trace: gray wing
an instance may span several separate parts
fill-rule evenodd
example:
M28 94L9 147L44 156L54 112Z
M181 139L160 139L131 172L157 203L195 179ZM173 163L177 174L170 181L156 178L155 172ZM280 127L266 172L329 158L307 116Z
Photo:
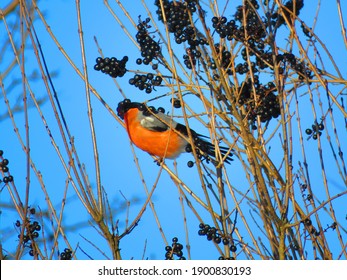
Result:
M177 126L177 122L173 121L171 117L159 112L156 114L147 116L145 115L141 112L140 121L141 125L145 128L152 131L161 132L168 130L170 126L174 128Z

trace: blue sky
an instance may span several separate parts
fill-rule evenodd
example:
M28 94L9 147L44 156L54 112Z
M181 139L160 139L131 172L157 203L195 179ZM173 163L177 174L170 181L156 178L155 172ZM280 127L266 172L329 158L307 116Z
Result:
M102 183L113 208L124 203L123 195L130 201L129 216L130 222L136 216L146 197L132 154L127 134L122 127L96 98L91 97L99 150ZM136 47L131 43L105 6L102 1L82 1L81 8L89 81L107 103L115 110L122 97L111 78L93 70L95 59L99 56L94 39L95 35L105 56L114 56L120 59L125 55L129 56L128 70L145 69L135 64L135 60L140 56ZM85 165L91 184L95 186L95 177L92 148L87 112L85 88L84 83L63 56L47 33L39 18L34 24L50 71L54 71L58 74L53 80L57 92L70 130L73 136L81 160ZM59 211L65 187L66 175L48 137L37 110L29 109L31 153L32 158L37 168L41 172L51 198ZM78 68L83 69L78 35L75 1L39 1L39 8L46 13L46 19L57 39ZM124 259L140 258L163 259L165 246L150 209L148 206L138 225L133 232L121 241L121 254ZM171 238L177 236L182 244L186 244L183 219L177 189L164 171L160 177L153 199L164 232L170 243ZM68 192L68 200L64 214L64 226L74 226L68 233L70 243L74 249L78 244L95 259L105 258L83 238L90 240L99 246L110 257L110 253L105 242L87 222L90 217L82 207L71 186ZM340 34L340 31L336 7L327 1L322 1L316 31L335 59L343 75L346 75L347 56ZM24 196L26 169L25 156L15 134L10 120L1 122L1 132L0 147L10 161L9 167L18 187ZM197 235L199 222L185 205L192 259L217 259L219 254L205 238ZM182 178L198 195L203 195L195 167L191 169L186 168L186 163L192 156L186 153L178 158L178 171ZM156 179L159 168L150 156L136 148L136 155L139 159L145 181L150 190ZM14 223L18 217L15 212L2 209L1 216L1 234L8 249L17 241L15 237L7 238L7 232L15 232ZM143 101L154 97L139 91L128 84L128 80L133 74L129 73L118 81L127 97L135 101ZM32 173L31 186L30 205L46 209L44 197L36 178ZM51 107L48 102L41 108L59 147L63 150L63 146ZM243 176L241 164L236 161L226 168L231 175L234 185L243 190L248 188ZM318 1L307 1L301 15L308 26L312 26ZM333 194L345 190L339 178L333 177L336 173L327 166ZM138 14L144 19L146 13L139 0L139 5L125 6L136 22ZM304 140L312 163L318 162L316 142ZM26 67L28 72L38 67L30 47L27 51ZM46 90L42 81L30 84L36 96L46 96ZM308 127L313 123L312 112L301 110L302 126ZM20 134L24 137L24 114L20 113L15 115ZM124 210L116 214L115 220L119 219L120 233L124 227L126 213ZM116 5L111 1L110 5L128 27L129 23ZM170 108L169 97L152 105ZM1 195L0 204L10 201L8 193L3 191ZM6 86L18 73L12 74L4 80ZM320 173L315 177L311 178L314 183L321 184ZM0 29L1 39L7 35L2 23ZM328 163L331 156L326 145L324 151ZM340 116L337 120L337 126L343 127L343 120ZM347 211L336 211L340 218L346 215ZM88 258L79 250L77 256L82 259ZM303 107L309 106L308 98L302 101ZM212 222L206 214L203 219L207 224ZM228 18L235 13L231 6L230 13L225 14ZM208 133L203 127L198 127L200 133ZM167 93L166 89L158 89L158 94ZM136 28L130 28L131 35L135 36ZM281 158L274 156L274 162L279 163ZM347 132L340 132L340 140L345 136ZM60 250L66 247L61 239ZM7 57L2 61L1 68L5 64ZM327 69L333 71L331 65L327 65ZM346 201L343 197L344 203L339 204L341 209ZM16 93L20 92L21 88L17 86ZM5 108L1 98L1 108ZM169 161L167 165L172 166L173 162ZM343 153L347 154L345 144ZM301 160L299 154L295 161ZM317 168L313 163L310 168ZM82 222L84 226L77 226Z

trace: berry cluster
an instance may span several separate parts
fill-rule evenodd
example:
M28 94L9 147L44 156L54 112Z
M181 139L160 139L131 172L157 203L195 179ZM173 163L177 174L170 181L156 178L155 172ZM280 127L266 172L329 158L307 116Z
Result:
M220 244L222 241L222 239L220 235L215 227L210 227L210 225L202 223L201 224L200 222L199 227L198 235L202 236L206 236L208 241L209 241L213 240L215 243ZM223 238L223 244L227 245L228 243L229 245L229 241L227 238Z
M226 17L212 17L212 25L218 35L222 38L229 40L235 40L240 42L246 46L240 52L245 63L239 63L235 65L235 72L241 75L251 71L253 77L242 83L236 91L239 93L237 100L239 105L244 107L247 113L247 117L251 121L253 128L257 128L254 123L258 115L261 121L265 122L278 117L280 114L280 107L278 99L275 93L277 90L273 82L264 85L259 82L259 78L255 73L259 72L259 69L264 69L269 67L273 68L273 62L274 56L272 52L265 49L266 25L257 14L256 10L260 8L257 0L251 1L245 1L244 5L238 6L235 14L232 20L228 21ZM227 74L232 74L232 70L226 68L230 65L231 55L225 48L221 48L217 44L221 53L221 66L228 70ZM212 63L210 68L215 69L216 65ZM255 55L255 59L250 58Z
M250 1L245 1L244 5L237 6L237 10L234 16L235 21L240 22L240 27L234 36L236 40L244 42L247 40L250 46L254 45L255 43L261 44L264 43L260 40L266 37L266 33L265 29L266 25L262 21L257 14L256 10L260 8L257 0L252 0ZM246 17L244 20L244 13ZM247 33L247 38L245 37Z
M233 36L236 32L238 30L238 26L236 26L236 24L235 20L231 20L228 22L226 17L213 17L212 20L212 26L215 30L216 33L219 34L220 38L228 38L226 39L231 40L234 38Z
M284 6L286 7L282 9L284 17L282 15L275 16L278 14L276 14L272 17L275 19L277 19L277 26L279 26L286 23L284 16L290 23L292 17L292 13L296 15L297 17L300 13L300 10L303 8L304 4L304 0L289 0Z
M276 63L278 63L279 71L280 75L284 72L284 68L283 66L285 62L289 63L289 64L294 71L299 75L299 80L304 81L302 80L308 79L312 79L313 75L311 70L307 68L304 62L300 62L298 58L296 58L294 54L289 53L285 53L283 54L278 54L276 57Z
M198 59L201 58L201 52L196 48L200 45L206 45L209 43L203 38L199 38L198 34L193 27L189 27L191 28L187 28L185 33L189 47L187 48L186 49L186 53L187 54L183 55L184 63L188 69L192 69L194 65L195 66ZM179 41L176 37L176 43L184 42L184 40L183 39L179 39Z
M321 136L322 134L323 129L324 131L324 125L322 121L320 124L316 123L312 125L312 129L308 128L305 131L306 134L309 135L309 139L311 137L315 140L317 140L318 136Z
M280 107L277 96L272 92L269 92L268 94L264 96L260 99L259 103L249 115L249 119L250 117L254 121L256 116L260 116L260 121L263 122L270 121L272 117L273 118L277 118L280 114Z
M196 4L196 0L187 0L183 2L174 1L170 1L166 0L163 3L164 12L169 32L174 34L176 44L186 43L190 46L186 49L186 53L183 57L184 63L188 69L192 69L194 65L196 65L197 60L201 57L201 52L196 48L200 45L206 45L207 43L206 39L201 36L201 35L192 24L191 21L192 14L197 11ZM156 12L160 21L164 21L164 17L161 5L159 0L155 0L155 4L158 8Z
M140 46L142 59L143 60L139 59L136 61L138 65L139 64L143 63L143 64L147 65L152 62L152 60L161 54L161 50L159 45L158 42L155 42L150 34L148 30L148 29L152 27L149 25L150 19L151 18L147 18L144 22L139 19L139 24L138 22L137 29L138 31L136 35L136 39Z
M114 57L108 58L110 57L101 58L103 57L99 57L96 59L96 63L93 68L97 71L101 71L101 72L109 75L114 78L121 77L123 77L127 70L126 69L126 64L128 60L128 56L124 56L121 60L119 60Z
M201 224L200 222L199 227L198 235L202 236L206 236L206 237L208 241L212 241L213 240L216 244L220 244L221 243L224 245L228 245L231 243L230 242L229 238L225 237L222 238L215 227L211 227L210 225L202 223ZM235 252L237 251L237 247L233 244L230 245L230 250L231 252ZM232 258L226 258L223 256L222 255L219 259L219 260L226 259L234 259Z
M145 90L146 93L151 93L155 86L160 86L163 80L161 76L155 76L154 74L150 73L149 73L146 75L135 74L133 78L129 79L129 84L133 85L141 90Z
M41 225L36 221L31 221L30 219L26 219L28 220L23 224L18 220L16 221L15 225L18 229L22 226L26 227L25 228L25 231L23 237L23 244L30 249L29 254L30 256L34 256L34 252L32 242L39 237L39 232L41 229ZM36 211L35 212L35 208L30 208L29 211L30 215L34 215ZM18 238L20 238L21 237L19 233Z
M257 75L254 75L253 80L249 78L247 81L242 83L238 89L239 95L237 100L239 104L244 106L247 112L248 119L252 122L253 126L257 116L259 116L261 122L269 121L273 118L277 118L280 114L280 105L277 96L273 93L277 91L274 83L270 82L265 85L261 84Z
M63 252L60 255L60 260L71 260L72 258L72 252L69 248L65 248Z
M201 53L200 51L196 49L196 46L192 47L192 46L186 49L186 53L187 54L183 55L183 61L186 66L188 69L192 69L196 64L197 63L197 59L201 57Z
M262 18L256 13L259 8L259 4L257 0L245 1L243 5L238 6L236 12L230 21L225 17L212 17L212 26L217 34L222 38L238 41L245 46L241 51L241 55L245 63L241 62L235 65L235 72L241 75L247 73L252 75L254 82L250 79L242 84L236 91L240 93L238 97L238 103L246 109L248 117L253 123L258 115L261 121L265 122L278 117L280 113L280 108L277 96L274 94L277 90L272 81L267 85L260 84L258 76L254 74L267 68L278 69L278 74L283 74L287 64L297 73L301 81L312 78L312 72L307 68L305 64L298 59L292 53L276 54L272 49L271 44L266 44L267 30L269 27L273 30L283 24L283 19L276 11L266 13L266 18ZM231 70L226 68L230 63L231 54L226 50L216 45L216 50L220 49L221 57L221 66L228 70L227 74L232 74ZM297 16L303 6L303 0L285 2L285 8L291 11L295 10ZM213 60L211 64L211 69L217 69ZM284 11L284 16L290 16L288 11Z
M264 42L261 40L266 37L265 25L260 19L256 13L256 11L259 7L259 6L256 0L250 1L245 1L245 5L239 5L233 19L228 21L226 17L212 17L212 26L221 38L225 38L230 41L230 40L234 39L238 41L249 45L249 46L254 48L259 43L259 49L264 49ZM247 23L244 27L243 20L243 14L245 13L247 17L245 21ZM241 25L239 26L237 25L237 21Z
M164 22L164 15L165 14L167 24L169 33L174 33L176 38L184 35L182 34L185 28L191 25L190 17L189 13L191 14L196 11L196 0L185 0L184 2L164 0L163 3L164 13L163 13L161 5L160 0L156 0L154 4L158 8L156 12L158 16L158 20Z
M186 260L186 259L183 255L182 248L183 250L183 246L182 244L178 242L178 238L176 237L175 236L172 240L172 246L166 246L165 249L166 253L165 254L165 259L168 260L174 260L174 255L176 255L177 256L179 260Z
M221 67L225 69L230 76L232 73L231 68L230 70L231 64L231 53L223 46L222 46L218 43L214 45L216 52L220 59L220 63ZM210 64L210 68L213 70L217 69L217 66L214 60L212 59ZM217 80L219 78L215 76L215 80Z
M3 150L0 150L0 168L3 173L8 173L9 171L9 166L8 168L9 160L7 159L2 157L3 155ZM13 176L11 175L7 175L9 176L4 176L2 180L0 178L0 183L3 182L6 184L13 181Z

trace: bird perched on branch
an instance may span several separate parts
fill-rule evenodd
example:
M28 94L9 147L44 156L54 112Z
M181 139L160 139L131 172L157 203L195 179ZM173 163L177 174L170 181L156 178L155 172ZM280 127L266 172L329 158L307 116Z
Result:
M131 140L137 147L153 155L163 158L168 158L172 159L177 157L184 152L192 152L192 147L195 147L198 158L217 163L215 156L215 146L202 138L206 137L190 129L193 141L191 144L189 140L188 127L174 121L170 116L166 115L163 108L147 107L144 103L131 102L128 98L118 104L117 112L119 117L124 119L126 129ZM219 147L220 151L224 161L229 164L232 159L232 154L228 148L224 147Z

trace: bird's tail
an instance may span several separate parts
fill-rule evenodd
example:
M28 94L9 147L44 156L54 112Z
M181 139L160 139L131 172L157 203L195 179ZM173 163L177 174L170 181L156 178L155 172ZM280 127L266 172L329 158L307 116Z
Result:
M204 159L207 161L212 161L213 163L217 163L216 158L215 150L215 146L209 142L203 139L204 136L195 132L194 130L190 129L193 139L197 154L200 159ZM233 156L232 150L226 147L219 147L219 149L223 158L225 162L229 164L233 160L232 156ZM183 134L183 135L188 136L188 132L186 127L184 125L178 124L177 123L176 129ZM192 152L192 146L189 144L186 148L187 153L188 152Z

